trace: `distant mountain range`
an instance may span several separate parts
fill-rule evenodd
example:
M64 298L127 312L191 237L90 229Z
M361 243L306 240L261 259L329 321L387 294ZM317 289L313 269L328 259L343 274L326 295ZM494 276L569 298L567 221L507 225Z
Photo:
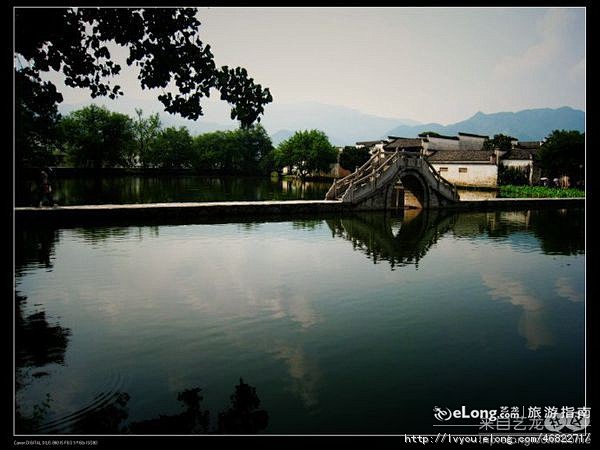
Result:
M260 121L271 135L274 145L279 144L281 138L287 138L297 130L316 129L324 131L333 145L352 145L357 141L369 139L373 136L378 137L384 135L390 129L399 125L410 126L417 126L419 122L407 119L382 117L365 113L346 107L322 104L314 102L304 102L291 104L278 104L266 105L264 118Z
M584 131L585 123L585 112L567 107L552 109L533 109L516 112L502 112L487 114L480 112L466 120L448 125L433 123L424 124L408 119L382 117L364 113L347 107L322 104L315 102L302 102L291 104L282 104L276 103L267 105L261 123L270 135L274 145L288 138L297 130L316 129L324 131L334 145L353 145L356 141L373 140L393 136L414 137L425 131L433 131L441 134L452 135L461 132L490 135L501 133L513 136L523 141L544 139L553 129L570 129ZM104 99L73 104L61 104L58 109L63 115L94 102L106 106L109 110L125 113L135 117L135 108L142 108L145 116L158 111L164 126L186 126L192 135L218 130L236 129L238 124L229 118L230 106L225 102L207 99L203 104L204 115L197 121L184 120L179 116L165 113L161 103L152 98L144 99L122 97L116 100Z
M261 123L270 135L275 145L288 138L297 130L316 129L324 131L334 145L351 145L357 141L385 135L386 131L398 125L419 125L417 121L406 119L381 117L364 113L347 107L322 104L314 102L302 102L291 104L270 104L265 107L265 114L261 118ZM92 103L105 106L110 110L135 116L135 108L142 108L145 116L157 112L165 126L186 126L192 135L218 130L235 129L239 125L230 119L230 106L225 102L206 99L203 103L204 115L197 121L184 120L179 116L165 113L162 104L155 99L136 99L123 96L115 100L103 99L72 104L59 104L59 110L63 115Z
M583 132L585 128L585 112L568 107L564 107L556 109L532 109L515 112L503 112L488 114L479 112L470 118L460 122L444 126L436 123L423 124L415 126L400 125L388 131L386 135L390 136L413 137L425 131L432 131L446 135L455 135L459 132L463 132L493 136L500 133L512 136L522 141L530 141L541 140L548 136L555 129L577 130Z

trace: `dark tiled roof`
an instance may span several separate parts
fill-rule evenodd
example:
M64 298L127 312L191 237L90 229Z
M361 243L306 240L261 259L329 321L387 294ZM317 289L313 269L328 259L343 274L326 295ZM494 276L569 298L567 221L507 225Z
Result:
M422 137L428 136L430 138L435 138L451 140L459 140L459 137L455 136L439 135L432 135L425 133L420 133L419 136Z
M388 137L390 141L388 142L391 142L398 139L416 139L414 138L409 138L397 136L388 136Z
M385 143L388 141L384 140L376 140L374 141L364 141L356 142L356 145L360 145L369 146L375 145L381 143Z
M463 132L459 132L458 135L461 136L465 136L482 138L489 139L489 136L485 135L480 135L468 133Z
M516 146L516 147L523 148L529 148L536 149L540 147L540 142L538 141L519 141Z
M476 150L437 150L436 152L427 158L431 162L473 162L490 163L490 159L491 153L486 151Z
M534 149L527 149L515 147L503 156L502 159L515 160L529 160L531 155L533 154L535 158L535 153Z
M422 148L422 140L418 138L398 138L384 147L385 149L394 150L404 148Z

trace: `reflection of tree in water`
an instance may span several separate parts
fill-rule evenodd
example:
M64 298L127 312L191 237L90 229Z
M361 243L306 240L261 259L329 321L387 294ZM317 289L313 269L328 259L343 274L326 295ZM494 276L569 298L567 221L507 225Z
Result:
M57 324L51 326L48 322L45 311L39 311L26 315L23 310L26 301L26 297L15 292L15 389L18 391L31 382L32 378L38 378L49 375L46 371L36 370L51 364L64 364L64 357L71 333L70 329L64 328ZM22 428L26 430L34 428L41 424L49 411L51 400L49 394L46 400L34 406L31 415L24 415L16 403L15 420L17 429Z
M64 357L70 334L70 330L59 325L50 325L47 320L45 311L40 311L24 316L23 311L23 306L27 298L16 292L15 299L15 361L17 368L24 367L41 367L51 363L64 364Z
M51 229L29 228L31 229L17 230L15 233L15 268L17 276L21 273L24 267L31 265L35 265L49 269L53 267L53 261L55 246L59 238L59 231L55 229Z
M136 434L191 434L206 433L210 424L209 417L209 411L203 411L201 407L201 402L203 398L200 394L201 389L197 388L181 391L177 398L183 405L186 409L182 413L174 415L161 415L157 418L138 422L133 422L124 431Z
M235 201L304 199L322 199L331 185L327 182L270 179L265 177L239 176L210 176L165 174L159 175L119 175L90 171L88 175L59 178L54 182L55 199L62 205L149 203L176 202ZM35 183L24 181L17 188L17 205L33 205L37 203Z
M311 220L293 221L292 224L292 228L295 230L314 230L319 227L320 227L322 223L322 222L321 218L316 220Z
M35 379L47 376L48 372L41 369L51 364L64 364L65 353L71 333L70 329L62 327L58 324L50 325L45 311L36 311L29 314L25 313L26 297L15 291L14 296L15 305L14 312L14 336L15 390L19 391ZM17 279L27 267L34 266L52 269L55 245L59 238L59 232L55 229L47 229L33 228L15 231L15 274ZM50 409L51 399L48 394L45 400L33 406L32 414L24 414L16 402L15 419L17 427L31 428L41 424Z
M231 404L229 408L218 415L218 425L216 429L209 430L210 420L210 412L202 409L201 404L203 398L200 394L201 389L197 388L185 390L178 394L178 399L187 408L182 413L174 415L161 415L155 419L132 423L126 428L126 432L137 434L191 434L210 433L233 434L253 434L264 430L268 424L268 412L260 408L260 400L256 393L256 389L240 379L240 383L235 386L235 392L230 396Z
M87 242L93 244L97 244L107 240L108 239L123 239L133 234L133 228L125 227L85 227L81 228L77 228L73 229L74 234L78 235Z
M219 413L218 433L235 434L239 433L246 434L255 433L265 429L268 424L268 414L266 410L259 409L260 401L255 388L245 383L240 378L240 384L235 387L235 393L230 397L231 401L231 405L226 411Z
M548 209L534 210L494 211L459 213L452 229L454 235L458 237L472 237L484 234L490 237L495 238L508 237L511 233L527 231L533 234L538 240L542 251L547 254L557 254L566 255L583 254L585 247L585 210L580 208L566 209Z
M49 433L56 432L65 433L59 426L67 424L69 429L66 433L78 434L163 434L167 435L178 434L203 434L208 433L231 434L255 434L267 428L269 419L267 411L260 409L260 400L256 393L256 389L240 380L231 399L231 404L228 409L218 414L218 424L216 428L210 429L210 412L202 408L201 388L188 389L178 393L177 399L185 409L180 413L171 415L159 415L157 418L124 424L129 414L127 406L131 396L124 392L116 392L98 408L84 413L75 413L66 417L71 420L67 423L61 420L43 426L40 420L21 420L17 422L17 433ZM45 408L41 415L42 419L49 408L49 403L39 409Z
M540 241L542 250L547 254L574 255L579 254L583 254L585 250L585 210L582 208L574 209L554 209L531 211L531 224L533 232Z
M418 211L412 210L407 212L401 220L384 213L363 213L326 221L334 236L342 237L352 242L354 248L364 252L375 264L380 260L388 261L393 269L397 266L403 266L409 264L414 264L418 267L419 261L446 231L450 229L455 219L456 214L433 210Z

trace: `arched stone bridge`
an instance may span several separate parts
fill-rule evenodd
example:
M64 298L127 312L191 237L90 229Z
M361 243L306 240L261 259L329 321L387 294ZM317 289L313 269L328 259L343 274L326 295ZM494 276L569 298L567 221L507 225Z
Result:
M383 210L407 206L427 209L447 206L459 202L459 196L455 186L440 176L423 155L397 151L395 152L380 152L373 156L362 166L353 173L340 180L336 180L325 196L327 200L338 200L353 205L356 210Z

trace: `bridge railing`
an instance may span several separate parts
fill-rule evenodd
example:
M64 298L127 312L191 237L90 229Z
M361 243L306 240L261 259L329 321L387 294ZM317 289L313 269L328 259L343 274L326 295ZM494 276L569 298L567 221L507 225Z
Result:
M401 157L400 153L396 151L397 152L383 152L379 153L377 158L372 165L365 167L361 177L353 180L342 197L342 201L348 201L352 202L356 200L355 196L362 187L368 184L370 188L369 190L377 186L378 179L385 174L389 167L397 162Z
M352 180L351 186L359 186L366 182L375 182L378 177L384 172L390 164L395 162L397 157L397 152L385 152L386 158L379 158L379 162L370 166L366 167L363 171L360 178Z
M439 185L443 185L450 191L452 196L455 201L459 201L459 197L456 185L450 182L444 178L439 174L428 160L424 157L422 157L426 167L429 171L435 178L438 183L438 192L439 190Z
M372 172L373 168L381 166L382 162L382 153L390 153L388 152L379 152L372 156L361 166L352 173L338 181L336 179L328 191L326 195L326 199L334 199L343 195L346 191L357 179L362 177L366 173L370 174Z
M375 154L366 162L354 172L341 180L333 183L326 195L326 199L331 199L340 198L344 201L354 201L356 192L368 183L371 189L377 186L379 178L384 175L391 165L397 164L399 161L403 160L406 167L418 167L421 171L429 173L438 192L454 201L458 201L459 198L456 186L441 176L423 155L419 153L415 153L396 151L383 151Z

